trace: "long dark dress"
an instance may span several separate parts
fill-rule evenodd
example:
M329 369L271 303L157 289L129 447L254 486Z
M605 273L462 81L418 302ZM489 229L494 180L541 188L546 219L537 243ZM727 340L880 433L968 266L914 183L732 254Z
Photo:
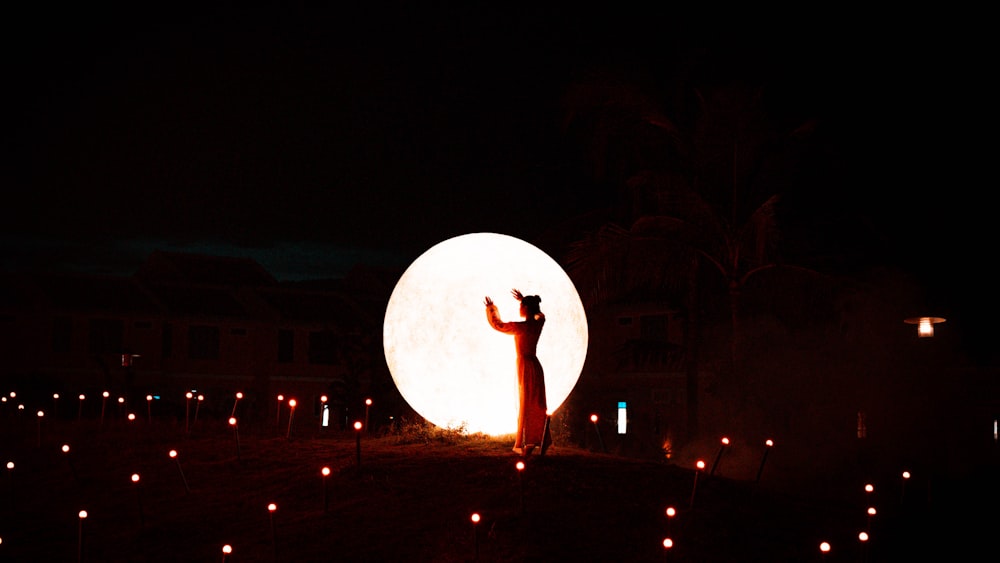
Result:
M501 332L513 334L517 353L517 369L519 393L519 407L518 424L514 450L519 453L530 453L531 448L540 446L543 454L551 443L551 435L547 423L547 406L543 368L536 355L536 350L545 320L544 315L540 313L525 321L513 322L505 322L501 320L496 305L492 304L486 307L488 321L493 328Z

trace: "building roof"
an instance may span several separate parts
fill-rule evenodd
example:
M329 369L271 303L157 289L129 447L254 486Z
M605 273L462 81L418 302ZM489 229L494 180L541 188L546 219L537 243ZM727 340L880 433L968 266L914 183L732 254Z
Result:
M277 284L277 280L256 261L251 258L225 257L162 251L157 250L153 252L135 274L141 280L151 283L191 284L233 287L251 287L272 286Z
M159 303L134 279L129 277L99 276L83 274L39 274L31 277L29 282L40 300L55 310L86 312L85 311L115 314L153 315L162 312Z

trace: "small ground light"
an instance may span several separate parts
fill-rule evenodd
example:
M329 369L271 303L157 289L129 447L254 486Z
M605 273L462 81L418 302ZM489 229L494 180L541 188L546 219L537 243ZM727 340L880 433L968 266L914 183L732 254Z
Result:
M697 460L696 464L696 468L691 495L689 502L689 508L693 507L696 492L699 474L704 470L705 466L705 462L702 460Z
M663 540L662 544L664 548L669 550L673 547L674 543L672 539L668 537Z
M819 548L822 553L827 553L831 551L831 545L827 542L825 541L820 543Z
M480 513L473 513L470 518L473 526L473 533L474 545L475 559L478 559L479 552L478 541L478 524L481 519Z
M74 480L78 480L77 472L70 456L68 456L71 447L67 444L63 444L61 447L61 451L67 455L67 461L73 475Z
M327 479L331 473L331 469L325 465L321 470L322 480L322 487L323 499L324 513L328 512L328 502L327 483Z
M869 534L863 531L858 534L858 537L859 541L863 542L867 542L869 539Z
M41 448L41 432L42 418L44 417L44 413L42 410L38 410L37 413L38 424L37 441L37 446Z
M179 458L178 457L178 452L175 450L170 450L168 453L169 457L175 460L179 473L181 477L187 493L190 493L190 489L188 483L181 467Z
M729 438L724 436L720 441L720 447L717 454L710 472L710 475L714 475L718 465L725 450L728 446L730 442Z
M277 508L277 506L274 502L267 505L268 512L269 511L272 540L272 545L274 560L277 560L277 555L276 538L274 520L273 515Z
M372 404L372 399L368 398L365 401L366 408L365 409L365 417L364 426L367 432L369 425L369 411Z
M606 448L605 448L598 424L597 425L598 420L598 416L595 414L590 414L590 421L593 423L595 430L602 452L606 452Z
M767 439L764 443L765 447L757 473L756 477L755 482L759 482L763 471L766 460L771 449L773 448L774 444L773 440Z
M78 526L78 563L82 561L82 554L83 532L83 522L88 516L88 512L85 510L80 510L78 514L79 525Z
M295 399L291 399L287 402L289 403L290 411L287 431L286 434L286 438L290 438L290 431L292 426L292 422L297 402Z
M231 414L231 416L235 416L238 403L243 397L243 393L242 392L238 392L235 394L235 398L233 408Z
M238 462L241 462L241 452L239 435L238 424L238 420L234 417L230 417L228 421L229 425L233 427L234 431L234 435L236 443L236 447L237 455Z
M140 477L139 473L134 473L131 477L132 482L137 485L136 492L137 505L139 513L140 519L140 527L144 527L144 513L142 504L141 493L141 488L139 487Z
M355 421L353 426L356 431L356 460L359 468L361 464L361 435L362 423L359 421Z

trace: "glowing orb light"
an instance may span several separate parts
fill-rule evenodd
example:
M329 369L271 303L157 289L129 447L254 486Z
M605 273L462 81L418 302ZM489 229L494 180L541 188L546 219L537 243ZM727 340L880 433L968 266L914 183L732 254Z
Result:
M492 297L504 321L520 321L519 304L510 291L516 288L526 295L539 295L546 322L536 353L544 369L548 410L555 411L566 399L579 378L586 357L588 342L588 327L585 311L574 284L560 266L543 251L520 239L496 233L474 233L451 238L428 249L411 264L398 281L387 305L383 329L384 353L395 384L406 401L418 413L436 426L492 435L514 434L517 427L518 397L514 338L490 328L486 318L484 296Z

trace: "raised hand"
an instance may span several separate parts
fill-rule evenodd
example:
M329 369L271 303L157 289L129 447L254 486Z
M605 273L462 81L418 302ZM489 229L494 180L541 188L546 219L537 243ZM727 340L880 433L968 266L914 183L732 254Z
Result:
M513 289L512 288L511 293L516 300L520 302L523 298L523 296L521 292L517 289Z
M493 303L492 299L488 296L486 296L484 302L485 305L488 306L493 305Z

